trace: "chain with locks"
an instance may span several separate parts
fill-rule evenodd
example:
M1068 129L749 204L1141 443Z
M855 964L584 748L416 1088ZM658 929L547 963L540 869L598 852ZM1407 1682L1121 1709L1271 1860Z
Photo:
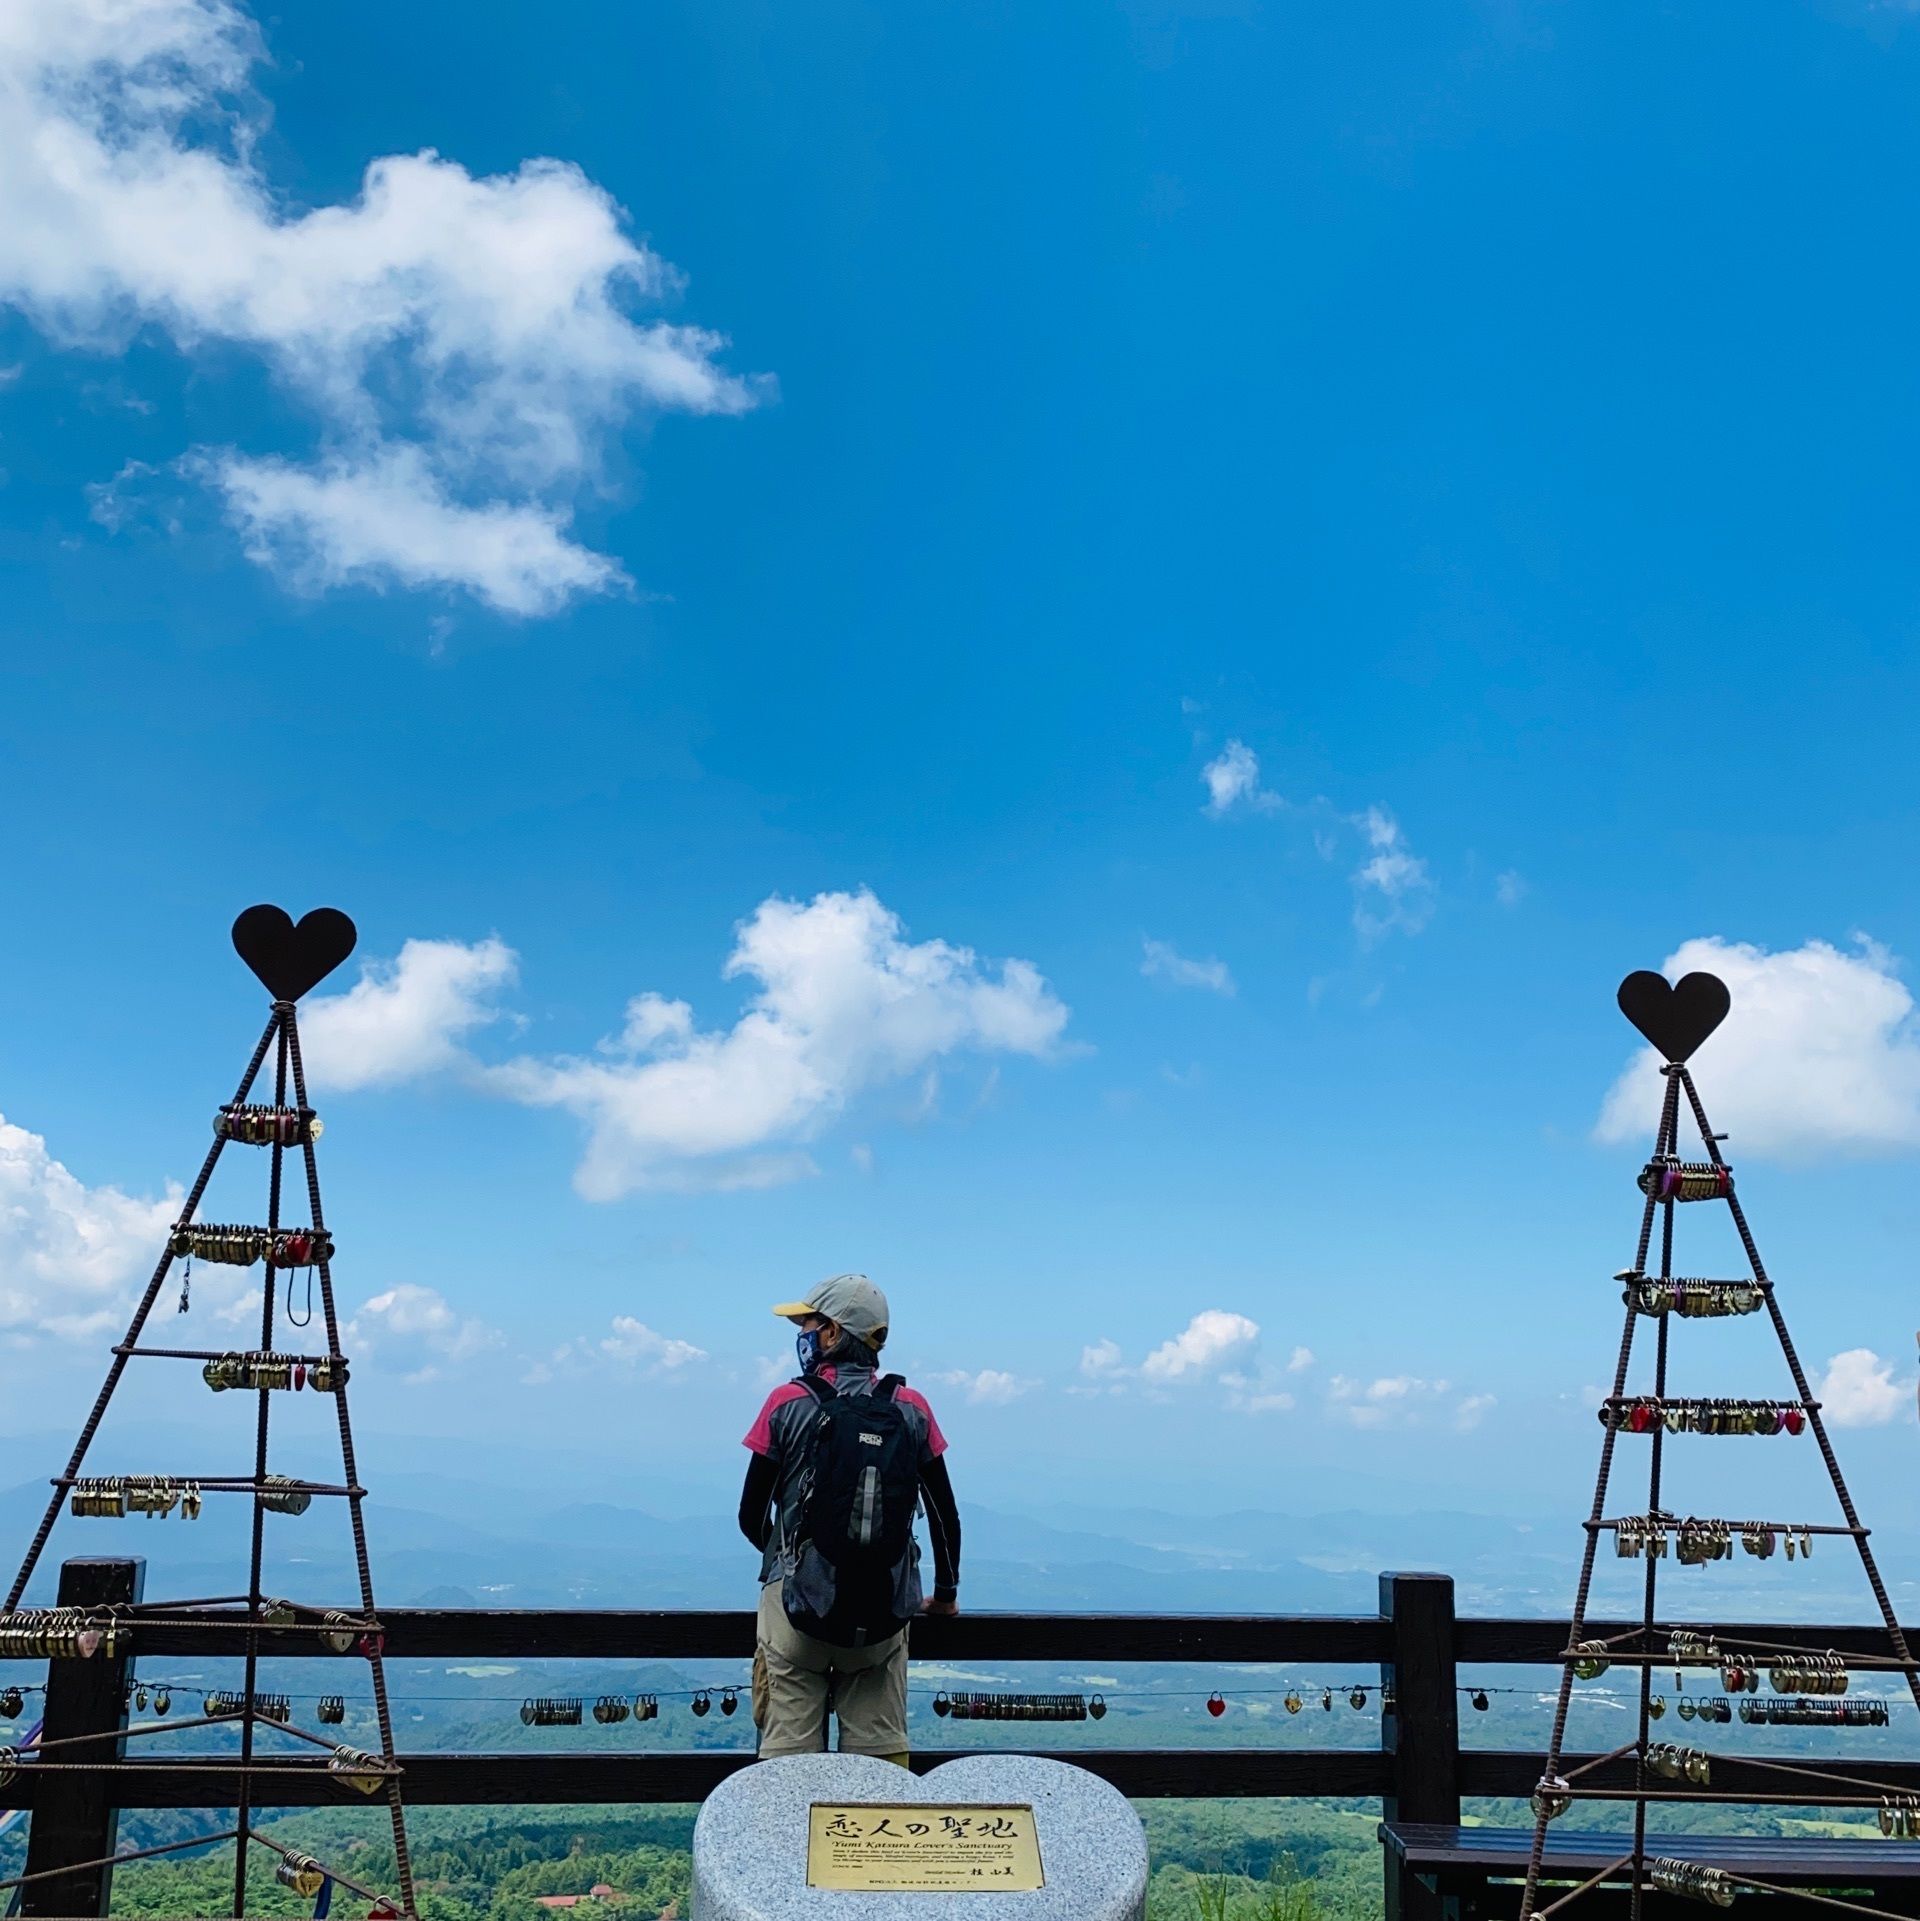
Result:
M213 1131L218 1138L240 1144L287 1147L302 1146L318 1140L324 1132L323 1124L313 1109L249 1103L230 1103L221 1107L213 1118Z
M1737 1885L1722 1869L1669 1857L1656 1857L1648 1863L1649 1878L1655 1889L1688 1897L1719 1907L1732 1906Z
M1596 1410L1600 1424L1618 1433L1650 1434L1663 1427L1667 1433L1719 1436L1799 1436L1807 1426L1807 1410L1798 1402L1726 1398L1663 1399L1651 1396L1608 1398Z
M657 1720L659 1711L657 1696L650 1694L635 1695L630 1704L624 1695L603 1695L595 1701L592 1712L594 1720L601 1725L616 1725L624 1722L630 1717L637 1722ZM528 1718L523 1706L522 1719ZM536 1714L536 1724L553 1724L540 1722Z
M1878 1814L1879 1831L1883 1836L1900 1839L1920 1839L1920 1797L1912 1794L1883 1795Z
M203 1699L203 1712L208 1719L221 1719L237 1717L250 1712L256 1717L282 1723L291 1721L291 1700L284 1694L255 1692L250 1698L244 1691L216 1690L206 1693Z
M204 1495L199 1483L155 1475L84 1477L73 1484L70 1494L70 1510L75 1517L122 1518L130 1514L143 1514L149 1519L170 1514L178 1507L182 1520L197 1520L202 1514ZM296 1516L307 1511L313 1497L310 1490L288 1476L267 1475L258 1487L260 1505L269 1512Z
M17 1610L0 1616L0 1658L90 1658L100 1652L113 1659L122 1648L125 1628L110 1615L97 1615L79 1607L61 1607Z
M172 1256L245 1267L265 1259L277 1267L303 1268L318 1263L331 1263L336 1246L329 1229L295 1228L274 1231L265 1227L231 1224L180 1224L173 1229L167 1242Z
M1711 1759L1704 1751L1688 1746L1665 1742L1649 1744L1645 1751L1645 1761L1649 1770L1665 1779L1683 1779L1692 1785L1703 1786L1711 1783Z
M1012 1693L948 1693L940 1691L932 1704L935 1714L959 1720L1042 1721L1081 1721L1088 1718L1088 1702L1082 1694ZM1289 1696L1298 1712L1299 1696Z
M202 1368L203 1380L215 1392L233 1389L311 1390L317 1392L337 1392L347 1384L348 1368L344 1358L333 1356L310 1357L267 1351L229 1352L207 1361Z
M382 1757L341 1744L332 1749L327 1766L330 1776L363 1795L371 1795L393 1776L394 1771Z
M129 1514L143 1514L149 1519L170 1514L178 1507L183 1520L197 1520L201 1516L203 1496L199 1483L155 1475L137 1476L89 1477L75 1481L69 1496L70 1511L77 1517L121 1518Z
M320 1893L328 1878L325 1870L314 1858L301 1852L290 1850L282 1855L275 1869L275 1877L278 1882L301 1896L310 1898Z
M1752 1724L1782 1726L1822 1726L1869 1727L1890 1725L1890 1708L1887 1700L1874 1697L1854 1697L1844 1701L1773 1697L1743 1700L1738 1707L1741 1721Z
M1683 1162L1672 1156L1656 1156L1646 1164L1635 1182L1642 1193L1658 1201L1693 1202L1730 1196L1734 1186L1732 1169L1721 1162Z
M1810 1558L1813 1550L1812 1525L1678 1516L1656 1510L1653 1514L1624 1516L1613 1524L1618 1558L1666 1558L1671 1541L1675 1556L1682 1564L1699 1565L1732 1557L1735 1539L1750 1557L1770 1559L1783 1542L1787 1560Z
M1757 1281L1664 1276L1651 1277L1636 1269L1622 1269L1612 1277L1621 1284L1624 1304L1647 1316L1673 1315L1682 1318L1722 1318L1752 1314L1764 1305L1765 1293Z

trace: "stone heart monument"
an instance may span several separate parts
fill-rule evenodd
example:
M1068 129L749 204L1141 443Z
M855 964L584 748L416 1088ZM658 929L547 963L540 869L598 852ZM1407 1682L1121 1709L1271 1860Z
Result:
M704 1803L694 1834L691 1921L1008 1921L1143 1921L1149 1857L1142 1826L1123 1795L1095 1775L1058 1761L1017 1754L968 1756L918 1776L871 1756L820 1754L766 1760L728 1777Z

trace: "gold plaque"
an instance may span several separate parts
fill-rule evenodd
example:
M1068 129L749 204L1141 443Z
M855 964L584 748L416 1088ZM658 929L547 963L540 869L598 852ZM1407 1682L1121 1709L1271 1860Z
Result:
M807 1885L820 1889L946 1893L1035 1891L1046 1885L1032 1805L946 1804L914 1802L903 1804L869 1803L813 1804L810 1811Z

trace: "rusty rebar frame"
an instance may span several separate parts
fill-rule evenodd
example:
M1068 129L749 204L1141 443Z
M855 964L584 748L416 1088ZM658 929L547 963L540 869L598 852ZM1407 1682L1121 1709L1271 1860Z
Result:
M263 1725L330 1748L327 1738L265 1719L254 1710L265 1599L262 1581L272 1389L259 1387L252 1476L200 1477L200 1486L254 1498L246 1596L248 1623L244 1659L244 1711L218 1723L239 1726L241 1747L237 1762L222 1760L222 1769L240 1776L236 1825L211 1839L235 1839L233 1916L246 1913L249 1842L286 1852L253 1824L253 1780L283 1771L254 1755L255 1729ZM367 1491L359 1482L344 1380L332 1392L339 1428L343 1473L341 1485L294 1482L309 1493L341 1497L347 1504L360 1588L361 1652L367 1661L375 1704L402 1914L413 1921L416 1903L392 1720L362 1506ZM176 1259L169 1241L138 1303L63 1473L52 1478L53 1491L0 1612L16 1610L49 1540L69 1491L77 1481L130 1358L199 1358L189 1351L142 1349L138 1342ZM230 1105L246 1101L272 1047L275 1053L275 1105L285 1106L289 1078L301 1108L308 1102L294 1002L277 999ZM175 1223L175 1230L192 1222L228 1140L217 1133ZM316 1259L329 1358L342 1359L339 1322L328 1257ZM279 1270L270 1255L265 1262L260 1350L272 1350ZM268 1233L279 1231L286 1144L270 1144ZM314 1142L300 1141L313 1230L325 1233ZM161 1619L201 1602L155 1602L117 1610L125 1624L136 1624L144 1612ZM93 1771L137 1764L115 1761L72 1763L41 1761L39 1767ZM159 1733L207 1723L155 1722L126 1732ZM326 1866L333 1880L368 1899L382 1899Z
M1639 1921L1648 1884L1646 1815L1649 1804L1672 1801L1773 1801L1776 1797L1746 1791L1736 1797L1650 1786L1646 1758L1650 1738L1652 1670L1669 1659L1653 1653L1659 1556L1646 1556L1640 1651L1628 1655L1609 1648L1609 1657L1641 1667L1637 1740L1626 1750L1636 1757L1632 1789L1574 1789L1574 1795L1596 1800L1632 1801L1634 1816L1631 1852L1579 1886L1538 1907L1551 1814L1536 1809L1519 1921L1542 1921L1603 1881L1630 1874L1630 1916ZM1889 1657L1862 1657L1867 1665L1904 1673L1916 1706L1920 1710L1920 1673L1893 1607L1825 1428L1825 1424L1733 1185L1724 1198L1844 1517L1844 1525L1814 1530L1853 1539L1893 1650ZM1609 1424L1604 1433L1592 1510L1583 1527L1585 1545L1542 1780L1558 1777L1573 1684L1573 1648L1581 1642L1599 1540L1614 1524L1603 1518L1618 1430ZM1678 1154L1679 1099L1683 1093L1712 1165L1727 1164L1685 1062L1664 1065L1666 1084L1653 1159ZM1654 1281L1672 1280L1675 1197L1646 1196L1632 1272ZM1629 1298L1610 1400L1624 1400L1637 1323L1644 1317ZM1665 1429L1657 1422L1650 1431L1648 1514L1659 1511ZM1666 1399L1670 1315L1656 1315L1654 1400ZM1656 1212L1662 1216L1660 1274L1645 1276ZM1869 1914L1882 1911L1842 1903L1821 1903Z

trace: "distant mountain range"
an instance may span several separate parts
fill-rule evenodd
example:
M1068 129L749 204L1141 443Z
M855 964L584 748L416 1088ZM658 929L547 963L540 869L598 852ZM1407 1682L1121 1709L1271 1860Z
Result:
M1220 1514L1042 1499L1017 1508L964 1501L964 1600L969 1607L1019 1610L1205 1612L1372 1612L1382 1569L1431 1567L1454 1575L1462 1612L1560 1615L1569 1604L1577 1564L1578 1518L1571 1512L1540 1524L1464 1510L1280 1512L1246 1508ZM379 1595L393 1605L728 1607L747 1605L757 1567L736 1530L731 1488L624 1473L593 1456L384 1440L366 1513ZM147 1556L152 1593L230 1594L243 1585L249 1520L243 1499L209 1494L202 1520L61 1520L34 1591L46 1600L61 1556L127 1551ZM1810 1567L1735 1560L1711 1570L1674 1568L1661 1586L1676 1601L1695 1583L1712 1614L1865 1620L1871 1605L1853 1559L1837 1542ZM305 1516L267 1519L267 1586L296 1598L351 1599L355 1576L342 1502L317 1497ZM91 1466L105 1472L156 1462L210 1461L206 1435L153 1428L126 1433ZM0 1573L25 1548L48 1494L38 1478L0 1491ZM64 1459L71 1436L6 1442L14 1468ZM1891 1575L1914 1565L1920 1541L1883 1534ZM333 1479L338 1464L320 1457L276 1465ZM560 1499L566 1489L606 1490L607 1499ZM1913 1584L1894 1578L1895 1597L1906 1612Z
M1237 1612L1364 1612L1376 1605L1376 1573L1387 1565L1444 1564L1473 1593L1497 1570L1509 1593L1519 1578L1558 1592L1567 1557L1542 1556L1514 1523L1464 1514L1422 1516L1417 1524L1352 1514L1298 1517L1251 1511L1218 1516L1178 1516L1149 1510L1016 1512L963 1501L965 1594L970 1606L1006 1609ZM535 1492L417 1472L387 1474L366 1512L379 1593L400 1605L717 1607L747 1605L756 1557L737 1532L731 1510L671 1519L613 1501L556 1502ZM62 1520L44 1564L44 1587L62 1555L126 1552L146 1555L153 1592L232 1593L243 1579L249 1526L244 1500L209 1495L202 1520ZM267 1586L300 1597L349 1596L354 1583L350 1542L338 1503L316 1499L305 1516L267 1519ZM37 1481L0 1492L0 1562L25 1545L47 1496Z

